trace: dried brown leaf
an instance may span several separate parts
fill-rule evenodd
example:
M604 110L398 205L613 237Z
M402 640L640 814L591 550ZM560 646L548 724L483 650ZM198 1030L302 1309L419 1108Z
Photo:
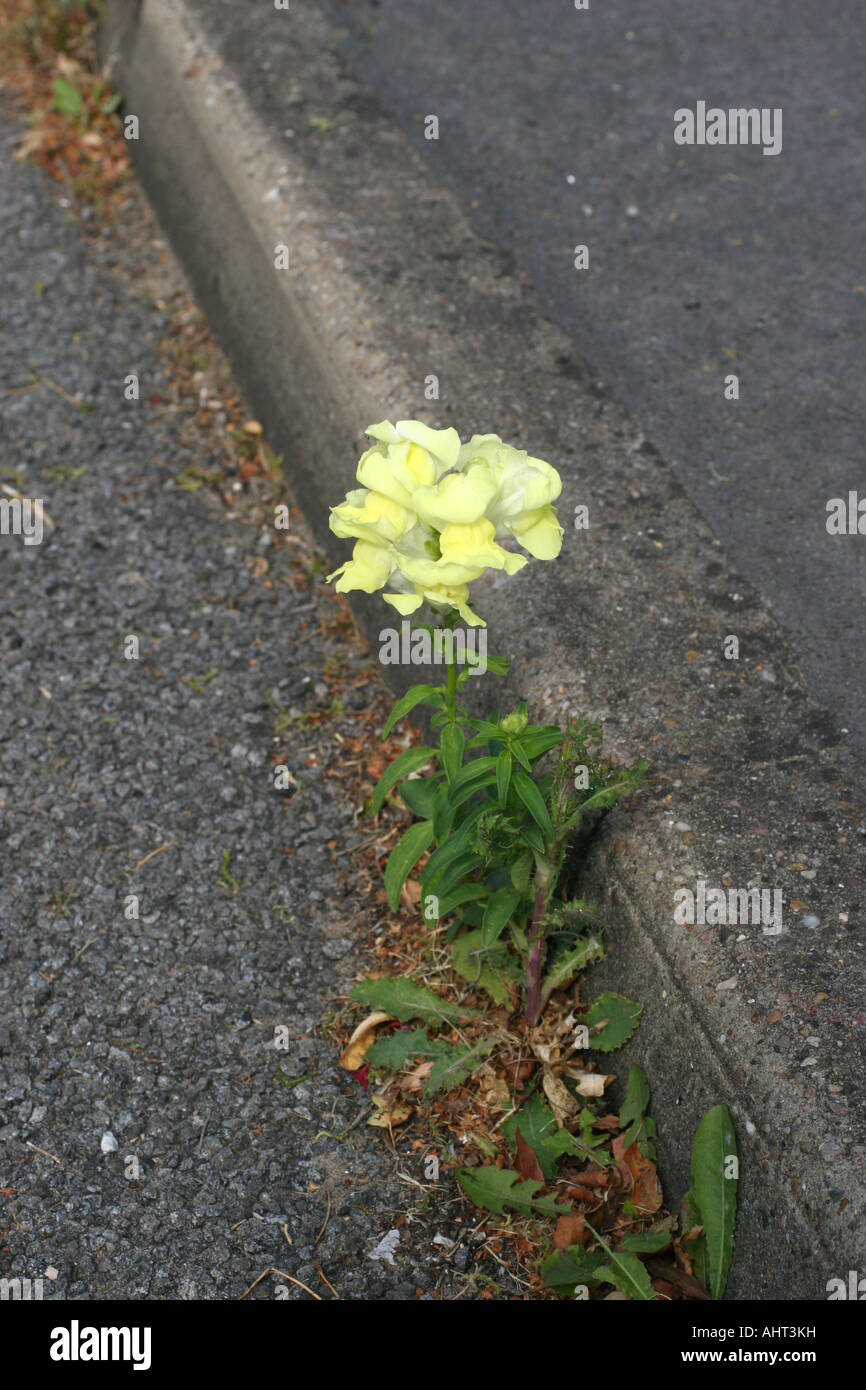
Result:
M375 1040L377 1025L390 1020L391 1015L381 1011L375 1011L367 1016L356 1028L339 1059L339 1065L345 1069L352 1071L356 1071L362 1066L365 1053Z

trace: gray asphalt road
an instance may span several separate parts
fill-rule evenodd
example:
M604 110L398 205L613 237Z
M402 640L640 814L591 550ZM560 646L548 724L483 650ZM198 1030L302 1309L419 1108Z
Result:
M405 1139L399 1180L386 1142L364 1124L371 1098L335 1064L335 1044L317 1026L360 965L356 933L364 912L353 807L327 772L380 688L368 660L341 635L323 636L334 615L333 597L299 573L310 539L298 522L291 546L276 550L269 498L251 496L231 514L209 489L188 490L189 476L213 467L212 445L173 403L156 346L174 324L110 273L111 243L84 241L47 178L12 161L12 145L22 134L0 120L0 229L4 246L0 326L0 479L45 505L41 544L0 533L0 1187L0 1277L45 1279L45 1296L61 1299L234 1299L272 1265L329 1298L317 1264L344 1298L413 1300L420 1289L448 1296L452 1268L433 1244L434 1232L454 1230L444 1180L424 1215L415 1212L420 1162ZM354 676L345 711L307 723L332 701L322 673L336 668ZM274 790L275 710L282 706L291 791ZM274 1273L258 1283L250 1299L309 1298ZM407 1216L393 1265L366 1256ZM124 377L138 372L142 399L124 399ZM139 657L125 658L130 634L139 637ZM146 243L157 231L146 218L137 235Z
M811 686L853 733L866 736L866 645L861 634L866 587L866 535L827 535L826 502L866 483L863 461L863 355L866 278L862 254L866 157L861 125L866 16L857 0L730 0L722 6L688 0L592 0L589 11L576 11L569 0L352 0L320 0L324 12L344 30L347 57L404 125L436 173L456 189L480 232L506 246L536 281L551 316L564 325L589 363L614 386L671 464L741 570L770 600L794 635ZM768 158L755 146L675 146L674 111L701 101L722 107L783 108L781 154ZM724 399L724 377L739 376L740 400ZM589 270L572 268L577 244L589 246ZM424 138L426 115L439 116L439 140Z

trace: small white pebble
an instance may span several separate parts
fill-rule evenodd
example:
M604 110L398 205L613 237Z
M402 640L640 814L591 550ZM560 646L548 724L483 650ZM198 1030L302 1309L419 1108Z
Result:
M383 1260L392 1265L396 1264L394 1258L396 1247L400 1240L400 1231L392 1228L382 1239L375 1249L367 1254L367 1258L376 1261Z
M102 1134L100 1147L103 1153L108 1153L118 1151L118 1141L109 1129Z

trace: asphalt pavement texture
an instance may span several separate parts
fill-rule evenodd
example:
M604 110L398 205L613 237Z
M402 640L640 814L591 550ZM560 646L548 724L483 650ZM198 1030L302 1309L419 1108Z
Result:
M85 239L48 179L11 158L20 130L0 121L0 232L4 248L0 324L0 470L3 484L42 502L49 518L41 545L0 535L0 843L3 863L0 890L0 1276L44 1279L46 1299L239 1299L263 1270L274 1267L332 1299L319 1268L343 1299L447 1297L453 1268L433 1234L454 1235L461 1205L444 1185L419 1211L422 1154L390 1152L386 1136L365 1126L370 1095L336 1065L336 1045L321 1026L362 963L356 941L365 916L352 854L363 832L327 763L339 756L338 732L357 733L353 710L317 725L298 720L288 759L291 788L275 791L271 762L275 708L301 716L330 704L322 672L328 661L370 679L354 683L349 702L381 699L376 675L355 639L335 641L319 620L335 599L296 582L289 549L273 550L273 513L233 514L209 488L186 491L178 480L210 464L205 445L184 437L157 354L167 317L119 277L110 239ZM249 1299L310 1299L297 1285L270 1273ZM392 1228L401 1232L393 1262L368 1257ZM123 379L132 371L141 378L141 400L125 400ZM139 659L124 655L130 634L140 639ZM466 1247L451 1252L458 1272L470 1258Z
M530 273L549 315L569 332L585 360L617 393L677 474L741 573L765 595L790 633L813 691L866 751L866 538L826 533L826 503L853 490L865 497L863 360L866 293L861 247L866 201L866 149L862 137L862 77L866 56L866 14L857 0L730 0L718 5L682 0L595 0L579 11L567 0L351 0L319 0L320 9L342 30L347 61L403 125L435 174L456 192L478 231L513 254L515 268ZM245 88L267 113L269 94L290 84L290 31L261 6L207 1L208 23L232 34L231 61L259 77ZM754 146L676 146L673 112L700 102L724 108L783 108L782 150L772 158ZM739 375L740 400L725 400L724 378ZM589 247L589 270L573 269L575 246ZM424 138L428 115L438 116L438 139Z

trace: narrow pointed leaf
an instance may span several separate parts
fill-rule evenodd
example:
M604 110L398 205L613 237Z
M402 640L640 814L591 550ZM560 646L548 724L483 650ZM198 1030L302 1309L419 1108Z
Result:
M436 800L441 783L432 776L407 779L401 782L399 788L399 794L405 805L417 816L423 819L429 820L433 818L436 807Z
M631 1299L637 1301L655 1301L657 1297L652 1287L649 1273L639 1258L633 1253L610 1250L607 1263L597 1268L595 1278L600 1282L608 1282L612 1284Z
M552 825L549 812L539 788L529 775L521 768L514 771L514 784L517 795L523 804L544 833L548 836L552 834Z
M488 947L495 943L505 928L521 900L521 895L515 888L505 887L498 890L490 897L485 910L482 925L482 941L484 946Z
M424 746L407 748L391 763L379 779L375 787L371 809L373 815L377 815L381 808L388 792L401 780L437 756L435 748Z
M520 741L523 749L529 759L534 762L561 742L563 737L562 730L556 726L537 726L523 733Z
M726 1105L717 1105L709 1111L699 1125L692 1147L691 1169L695 1194L706 1239L709 1274L708 1291L713 1299L720 1299L723 1295L732 1256L737 1194L737 1177L725 1175L736 1172L738 1167L737 1148L732 1119Z
M448 792L448 800L451 807L456 807L484 785L495 781L495 770L496 760L489 756L483 756L465 764L451 783Z
M440 738L441 758L449 783L453 781L461 767L465 741L463 731L457 723L449 723L443 728Z
M496 759L496 774L497 794L500 807L505 808L507 801L512 769L512 756L508 749L503 749Z
M444 698L443 688L426 684L416 684L411 687L396 703L387 720L382 733L382 738L386 737L397 722L419 704L424 703L435 705L442 705Z
M486 884L478 883L465 883L446 895L440 896L439 907L439 916L442 917L469 902L478 901L487 897L490 890Z
M385 886L391 910L396 912L399 905L401 889L409 873L433 840L433 824L429 821L420 821L412 825L396 844L389 857L384 876Z

